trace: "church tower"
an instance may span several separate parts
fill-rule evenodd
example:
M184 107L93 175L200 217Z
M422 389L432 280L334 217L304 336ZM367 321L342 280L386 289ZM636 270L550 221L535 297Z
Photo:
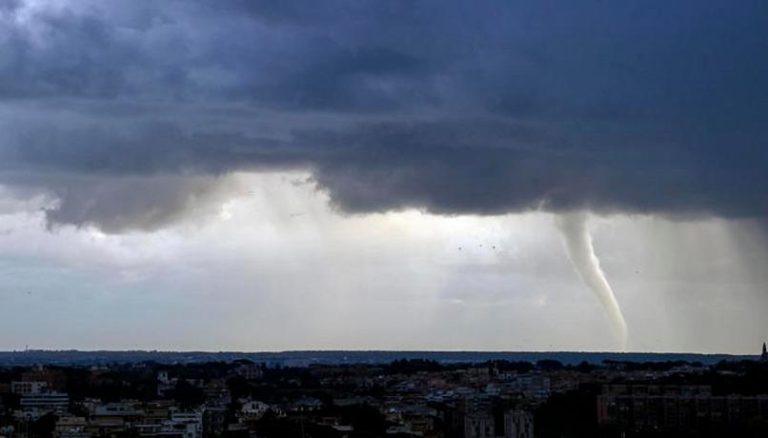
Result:
M766 343L764 342L762 347L761 360L761 361L766 362L768 362L768 351L766 348Z

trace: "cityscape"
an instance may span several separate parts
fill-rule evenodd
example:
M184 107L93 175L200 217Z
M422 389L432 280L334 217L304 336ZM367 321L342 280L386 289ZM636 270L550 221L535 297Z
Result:
M277 353L271 362L257 363L248 359L178 363L146 361L64 365L0 366L0 438L22 438L161 437L165 438L256 437L431 437L435 438L646 437L726 436L763 437L768 431L768 356L763 345L762 355L707 363L676 360L640 362L605 359L599 363L566 364L554 359L542 359L535 362L495 360L462 363L413 358L382 362L314 361L296 354L281 362ZM170 358L158 352L146 354L164 362ZM103 352L102 361L111 355Z

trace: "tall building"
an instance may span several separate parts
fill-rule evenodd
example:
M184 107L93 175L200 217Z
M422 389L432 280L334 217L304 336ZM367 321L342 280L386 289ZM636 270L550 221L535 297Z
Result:
M700 433L718 430L723 433L708 436L743 436L732 434L724 433L750 427L762 432L767 428L763 423L755 423L756 419L768 418L768 395L713 395L710 385L668 385L646 384L605 384L597 398L597 410L598 424L602 427L613 427L632 434L650 431L669 433L695 432Z

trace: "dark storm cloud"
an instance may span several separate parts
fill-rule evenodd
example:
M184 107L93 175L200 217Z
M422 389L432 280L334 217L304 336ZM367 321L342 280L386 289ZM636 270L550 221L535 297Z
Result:
M768 151L768 38L763 29L768 6L762 2L727 3L712 1L589 2L578 6L565 2L379 2L357 1L301 2L234 1L102 2L81 0L48 7L13 1L0 8L0 129L0 164L6 183L47 186L61 201L48 219L62 223L96 223L111 229L155 227L187 205L185 178L190 178L190 194L209 176L250 169L307 169L340 208L362 212L414 207L442 213L492 214L537 208L560 210L576 209L760 218L768 213ZM180 178L153 194L141 178ZM66 175L81 182L56 184L52 175ZM110 186L123 201L111 205ZM97 177L99 193L86 186Z

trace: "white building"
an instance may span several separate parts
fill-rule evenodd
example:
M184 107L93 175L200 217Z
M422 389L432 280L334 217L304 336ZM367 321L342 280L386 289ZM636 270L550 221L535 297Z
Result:
M183 438L201 438L203 429L203 417L202 412L194 411L190 412L172 411L169 422L167 424L167 431L172 431L181 432Z
M15 381L11 383L11 392L15 394L25 395L30 394L39 394L47 390L47 382L41 381Z
M66 416L62 416L57 420L53 434L55 438L90 438L90 433L86 430L87 426L87 422L84 417Z
M240 418L247 420L257 420L264 416L269 409L271 409L269 405L260 401L248 401L243 403L240 412Z

